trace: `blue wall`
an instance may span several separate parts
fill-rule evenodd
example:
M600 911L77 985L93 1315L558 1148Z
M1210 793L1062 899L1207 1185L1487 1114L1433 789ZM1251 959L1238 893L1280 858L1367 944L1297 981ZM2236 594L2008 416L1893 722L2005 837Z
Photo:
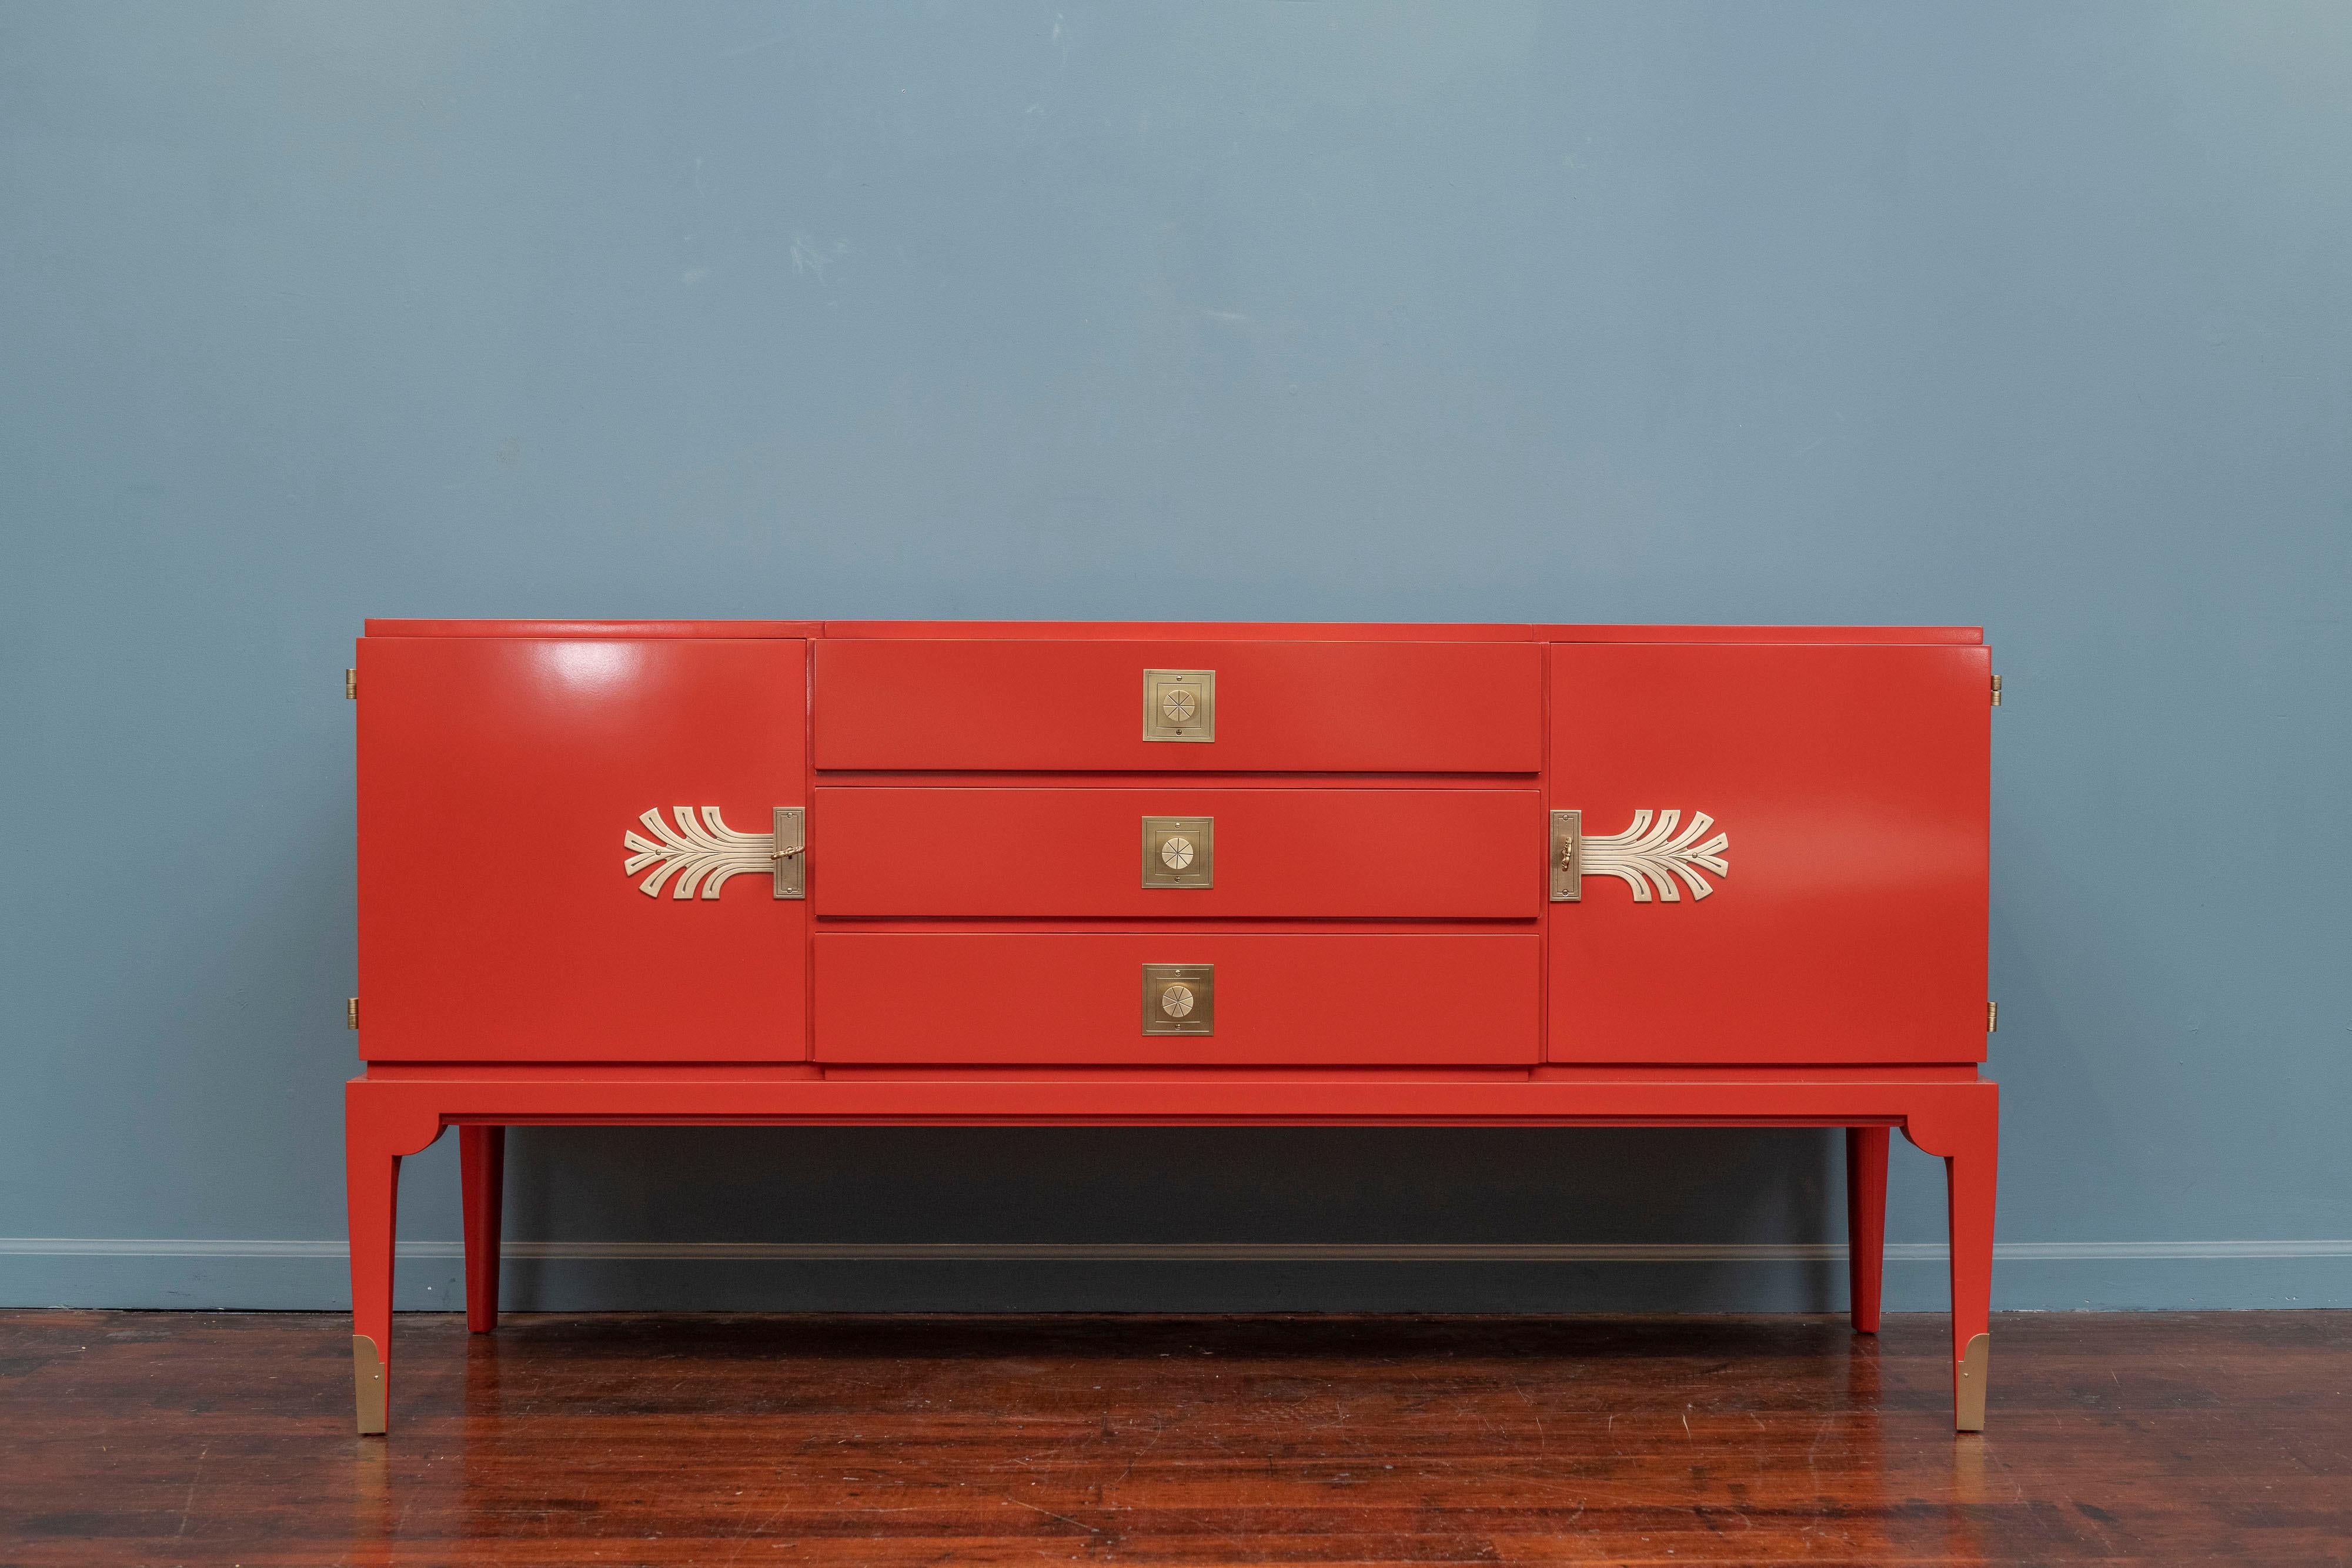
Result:
M2352 917L2352 8L2339 4L668 5L86 5L0 8L0 1301L311 1306L339 1300L341 1000L352 988L351 714L337 682L363 615L1156 617L1984 623L2011 695L1996 725L1993 1057L2007 1103L1999 1301L2011 1306L2351 1303ZM554 1254L517 1267L523 1304L1726 1306L1832 1302L1840 1162L1821 1134L656 1131L517 1134L510 1231ZM714 1261L689 1242L1684 1242L1671 1262ZM454 1154L411 1161L404 1302L444 1302L457 1267ZM1937 1304L1941 1173L1898 1145L1892 1301ZM673 1258L614 1259L608 1242L675 1243Z

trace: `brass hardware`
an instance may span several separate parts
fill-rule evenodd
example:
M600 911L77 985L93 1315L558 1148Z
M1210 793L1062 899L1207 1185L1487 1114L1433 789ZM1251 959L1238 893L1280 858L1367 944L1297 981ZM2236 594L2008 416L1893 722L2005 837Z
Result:
M347 668L344 672L344 695L347 699L355 700L357 695L357 672L355 668Z
M347 998L347 1029L356 1030L359 1027L359 1002L356 997Z
M381 1435L386 1432L388 1402L383 1362L373 1340L366 1334L352 1335L357 1430L360 1435Z
M1582 866L1580 810L1564 810L1550 812L1550 900L1557 902L1580 902Z
M1203 1037L1213 1034L1213 965L1143 964L1142 968L1142 1031L1146 1036L1174 1035Z
M1998 1028L1998 1007L1997 1002L1989 1001L1987 1005L1987 1019L1986 1030L1988 1033L1996 1032Z
M1981 1332L1971 1338L1957 1367L1955 1393L1957 1431L1980 1432L1985 1428L1989 1373L1990 1333Z
M770 856L772 871L773 898L780 900L803 900L805 896L805 809L779 807L773 810L772 846Z
M1147 670L1143 672L1143 740L1150 741L1213 742L1215 737L1215 672L1208 671Z
M676 806L667 821L657 807L642 813L637 821L652 837L625 830L625 875L652 867L638 887L649 897L658 897L672 875L677 877L673 897L717 899L722 884L734 874L770 872L775 899L805 899L804 808L773 808L771 834L747 833L728 827L718 806Z
M1213 886L1213 818L1160 817L1141 818L1141 885L1147 888L1208 888Z
M1680 903L1682 887L1686 886L1693 901L1707 899L1716 889L1700 872L1727 876L1727 833L1706 837L1716 822L1706 811L1694 811L1687 826L1683 826L1681 810L1635 810L1630 826L1614 834L1586 836L1581 831L1580 810L1551 811L1551 901L1580 902L1582 879L1612 875L1630 884L1633 903Z
M1994 674L1990 678L1990 704L1995 706L2002 706L2002 677Z

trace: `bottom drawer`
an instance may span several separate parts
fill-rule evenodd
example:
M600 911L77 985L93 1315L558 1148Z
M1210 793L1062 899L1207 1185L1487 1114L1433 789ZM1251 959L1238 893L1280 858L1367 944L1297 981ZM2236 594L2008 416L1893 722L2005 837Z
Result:
M1354 935L1088 933L946 934L824 933L814 940L814 1057L830 1062L1290 1065L1527 1064L1539 1059L1539 938L1533 934Z

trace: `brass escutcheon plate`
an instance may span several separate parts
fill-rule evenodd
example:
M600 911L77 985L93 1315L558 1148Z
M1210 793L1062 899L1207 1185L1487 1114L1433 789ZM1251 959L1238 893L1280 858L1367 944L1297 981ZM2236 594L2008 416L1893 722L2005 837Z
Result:
M1166 1035L1205 1037L1213 1034L1214 990L1213 965L1147 964L1142 965L1142 1033L1147 1036Z
M1153 817L1141 818L1141 885L1146 888L1208 888L1213 886L1213 818Z
M1143 739L1147 741L1212 742L1215 739L1215 674L1213 670L1144 670L1143 674Z
M805 900L805 808L773 808L773 844L772 854L773 897L779 900Z
M1550 876L1549 899L1554 902L1580 902L1582 868L1580 810L1560 810L1550 811Z

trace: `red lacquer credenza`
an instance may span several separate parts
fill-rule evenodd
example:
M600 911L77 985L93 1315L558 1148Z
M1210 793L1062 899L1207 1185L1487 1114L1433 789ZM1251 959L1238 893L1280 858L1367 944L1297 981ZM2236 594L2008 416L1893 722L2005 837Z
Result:
M1958 1428L1984 1424L1998 1090L1985 1080L1990 709L1999 694L1977 629L371 621L346 686L358 701L359 1077L347 1089L347 1152L359 1429L386 1427L399 1159L459 1128L470 1325L495 1324L503 1130L516 1124L1793 1125L1846 1129L1853 1323L1876 1329L1888 1133L1945 1158L1949 1189L1953 1391Z

